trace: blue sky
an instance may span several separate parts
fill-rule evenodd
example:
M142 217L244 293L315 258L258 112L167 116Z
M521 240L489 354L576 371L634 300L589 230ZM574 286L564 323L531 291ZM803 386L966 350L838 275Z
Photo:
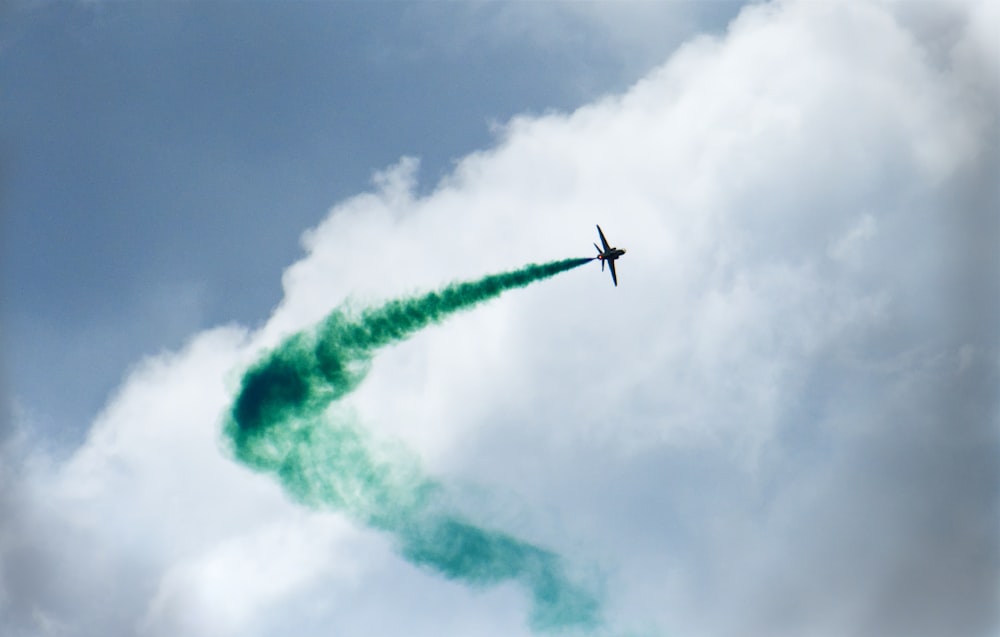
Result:
M422 158L422 187L432 187L458 157L492 142L491 126L519 113L570 109L598 95L623 88L659 60L653 53L617 51L600 28L581 18L554 13L549 35L520 30L549 11L507 6L386 3L24 3L10 7L3 33L3 141L7 170L4 204L4 349L13 401L53 430L77 438L131 363L146 354L177 346L196 329L231 321L260 323L280 298L279 272L300 254L299 235L323 217L331 203L366 188L372 174L406 154ZM737 6L721 3L686 15L703 28L720 29ZM654 54L665 54L682 28L668 24ZM494 24L512 24L509 33Z
M518 290L377 352L365 382L330 411L330 422L348 413L368 435L415 459L428 479L446 486L449 512L552 554L599 595L603 624L572 635L995 636L998 632L1000 387L1000 224L997 5L989 2L849 3L788 0L766 3L21 3L5 6L0 34L4 419L0 489L0 633L18 635L475 635L479 637L551 634L530 624L531 592L516 583L471 587L406 561L389 535L333 507L300 507L274 481L235 462L221 432L242 372L266 351L346 303L357 308L536 262L591 254L595 222L622 248L617 289L595 263Z

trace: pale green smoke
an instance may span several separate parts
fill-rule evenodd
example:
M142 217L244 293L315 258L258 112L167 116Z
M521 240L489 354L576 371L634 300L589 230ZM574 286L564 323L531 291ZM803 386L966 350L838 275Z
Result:
M423 473L417 460L403 448L376 441L343 409L330 405L356 388L364 380L376 349L402 340L426 326L503 293L584 264L591 259L568 259L485 277L477 281L457 283L423 296L394 300L352 316L338 308L313 329L294 334L252 366L242 378L240 390L226 420L225 431L237 459L256 470L274 475L293 498L307 505L341 510L360 523L390 534L400 554L412 563L452 579L480 587L516 580L529 592L532 603L530 622L535 630L552 631L571 628L593 629L601 624L599 594L567 576L565 563L557 554L498 531L481 528L447 506L441 484Z

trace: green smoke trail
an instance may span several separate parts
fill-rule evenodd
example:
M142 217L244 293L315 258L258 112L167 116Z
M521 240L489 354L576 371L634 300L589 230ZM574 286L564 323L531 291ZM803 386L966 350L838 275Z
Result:
M568 259L489 276L476 281L453 284L437 292L392 301L353 315L338 308L314 328L291 336L255 364L243 375L240 390L223 428L237 459L254 469L274 475L293 498L307 505L341 510L363 524L390 534L400 554L416 565L478 587L509 581L521 582L533 600L530 621L534 629L592 628L601 624L598 595L570 579L559 555L497 531L480 528L446 506L442 484L422 474L418 461L403 448L372 438L342 406L330 406L363 382L376 349L400 341L429 325L503 293L587 263L590 259Z

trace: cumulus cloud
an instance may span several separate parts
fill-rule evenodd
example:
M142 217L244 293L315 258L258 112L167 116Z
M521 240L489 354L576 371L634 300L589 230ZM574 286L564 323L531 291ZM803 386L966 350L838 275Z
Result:
M994 4L982 3L928 5L785 2L748 7L722 36L693 39L629 90L564 114L516 118L501 129L495 146L467 157L425 197L415 194L420 165L410 158L376 176L374 190L343 202L303 238L307 254L283 274L285 298L260 331L228 326L193 336L181 351L141 362L93 424L86 442L70 454L44 453L30 433L8 444L0 548L0 624L8 634L471 634L528 635L528 600L516 587L474 591L406 565L386 539L328 511L311 511L290 502L276 484L233 463L221 441L221 424L242 369L285 336L314 323L345 300L361 305L540 260L589 255L595 221L628 253L620 262L617 290L600 272L579 268L457 317L380 353L349 405L375 436L400 442L419 455L426 471L459 484L476 516L604 575L610 629L702 635L985 635L997 632L998 336L998 104Z

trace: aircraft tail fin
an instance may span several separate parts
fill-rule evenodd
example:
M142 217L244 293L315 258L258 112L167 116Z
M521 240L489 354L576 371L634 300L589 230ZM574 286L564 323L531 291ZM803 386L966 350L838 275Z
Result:
M603 273L604 269L605 262L603 258L601 258L601 255L603 255L603 252L599 246L598 247L596 243L594 244L595 250L596 248L598 252L598 256L597 258L601 261L602 271Z

